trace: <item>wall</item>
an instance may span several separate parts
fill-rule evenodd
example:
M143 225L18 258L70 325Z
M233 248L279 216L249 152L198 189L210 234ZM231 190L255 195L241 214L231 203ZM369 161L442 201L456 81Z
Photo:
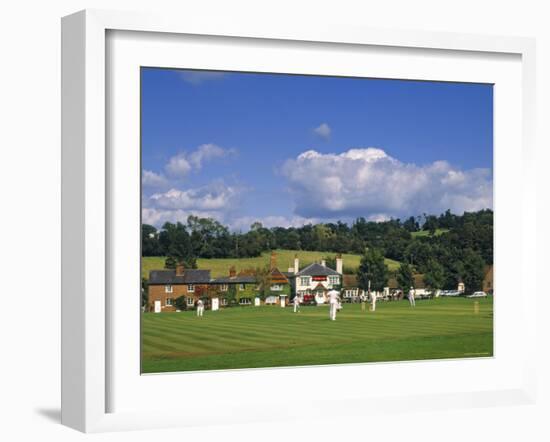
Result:
M91 440L86 436L59 426L60 310L60 17L83 8L106 8L128 10L170 10L172 14L209 14L229 21L234 14L256 20L338 23L386 28L400 28L534 36L538 38L539 117L540 145L547 148L539 157L537 173L540 189L548 189L550 176L547 172L549 138L546 126L550 120L550 29L544 1L463 0L452 2L438 0L358 1L323 1L269 0L264 2L240 0L221 1L70 0L45 1L21 0L4 2L0 7L0 35L2 62L0 73L1 160L0 167L2 253L3 313L0 325L2 340L0 438L10 441L29 440ZM548 435L543 407L548 407L548 377L540 377L542 396L538 407L496 407L474 410L445 411L428 414L420 412L396 416L366 416L364 421L345 420L333 423L323 417L315 421L258 425L96 435L92 440L145 441L160 437L164 440L266 440L297 439L301 436L319 440L349 439L394 440L440 440L443 434L446 441L470 440L473 433L478 440L544 440ZM549 236L540 226L539 256L533 255L532 272L541 275ZM549 372L547 345L541 345L541 371ZM550 321L539 321L540 333L550 337ZM540 297L540 312L549 311L548 297ZM36 290L22 292L21 283L31 280ZM540 209L540 219L550 218L546 202ZM19 305L24 295L25 315L19 308L11 312L11 305Z

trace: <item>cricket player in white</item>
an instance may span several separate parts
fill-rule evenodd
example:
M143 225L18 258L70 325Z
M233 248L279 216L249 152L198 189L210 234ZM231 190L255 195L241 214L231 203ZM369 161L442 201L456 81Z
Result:
M340 301L339 292L333 289L334 290L330 290L327 294L329 299L329 303L330 307L329 316L331 320L335 320L336 318L336 314L338 307Z
M364 293L361 293L360 297L361 305L361 311L366 311L366 297Z
M377 297L376 292L372 292L374 293L371 293L371 299L372 311L373 313L376 309L376 305Z
M415 291L413 287L411 285L409 292L409 301L411 306L414 307L415 307Z
M297 294L294 298L293 305L294 303L294 313L295 313L300 310L299 309L300 300L298 295Z
M200 298L197 302L197 316L203 317L204 308L204 304L202 300Z

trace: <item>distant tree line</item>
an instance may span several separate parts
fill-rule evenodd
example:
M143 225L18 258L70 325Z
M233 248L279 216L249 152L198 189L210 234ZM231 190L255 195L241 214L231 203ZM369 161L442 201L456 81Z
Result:
M493 263L493 210L486 210L456 215L448 210L438 216L425 214L418 217L411 216L405 220L393 219L382 222L368 221L360 216L350 225L345 222L309 224L299 227L281 227L267 228L258 222L253 224L248 232L234 232L214 219L189 216L186 223L165 223L159 231L152 225L142 224L142 256L168 256L166 267L174 267L178 261L191 268L196 267L196 258L240 258L260 256L263 252L275 249L281 249L363 254L369 250L377 256L368 258L375 261L381 256L403 263L396 276L406 280L409 271L425 274L426 283L441 288L456 288L458 281L470 278L469 287L478 286L483 277L483 266Z

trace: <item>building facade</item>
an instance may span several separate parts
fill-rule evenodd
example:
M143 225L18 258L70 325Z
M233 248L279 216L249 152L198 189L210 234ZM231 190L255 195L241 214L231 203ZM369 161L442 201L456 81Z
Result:
M327 266L324 260L319 263L314 263L307 266L299 271L299 261L296 256L294 266L293 282L295 295L300 297L301 300L306 302L313 298L318 305L327 302L327 292L332 289L340 290L342 283L342 270L343 262L341 257L336 257L336 269L332 269Z
M242 305L240 306L252 305L258 292L258 286L256 276L242 272L237 274L235 267L230 267L229 276L217 278L210 281L210 298L218 297L221 307L232 305Z
M154 270L150 272L148 284L148 310L157 312L170 311L176 311L176 299L184 296L187 307L191 308L195 306L196 301L200 298L207 297L210 281L210 270L185 269L183 265L178 265L175 270Z

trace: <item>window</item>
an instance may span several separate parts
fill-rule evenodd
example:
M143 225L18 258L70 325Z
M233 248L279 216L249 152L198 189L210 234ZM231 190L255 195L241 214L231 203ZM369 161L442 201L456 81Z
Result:
M172 306L173 304L173 298L166 298L166 300L165 304L168 306Z
M187 288L188 292L194 292L195 290L194 284L188 284Z
M187 301L187 306L193 306L194 304L194 298L190 297L188 297L186 301Z
M309 285L310 283L310 278L308 277L300 277L300 285L305 286Z
M228 298L222 298L221 300L221 304L222 306L226 306L228 302L227 299Z
M240 285L239 283L239 290L241 291L245 290L245 284L241 283Z
M173 286L171 285L165 285L165 293L173 293Z
M222 284L221 287L221 291L225 292L228 291L228 285L226 284Z
M338 285L339 283L339 277L337 276L329 276L329 284L334 285Z
M275 284L271 286L271 290L274 291L282 291L283 289L282 285L279 284Z

